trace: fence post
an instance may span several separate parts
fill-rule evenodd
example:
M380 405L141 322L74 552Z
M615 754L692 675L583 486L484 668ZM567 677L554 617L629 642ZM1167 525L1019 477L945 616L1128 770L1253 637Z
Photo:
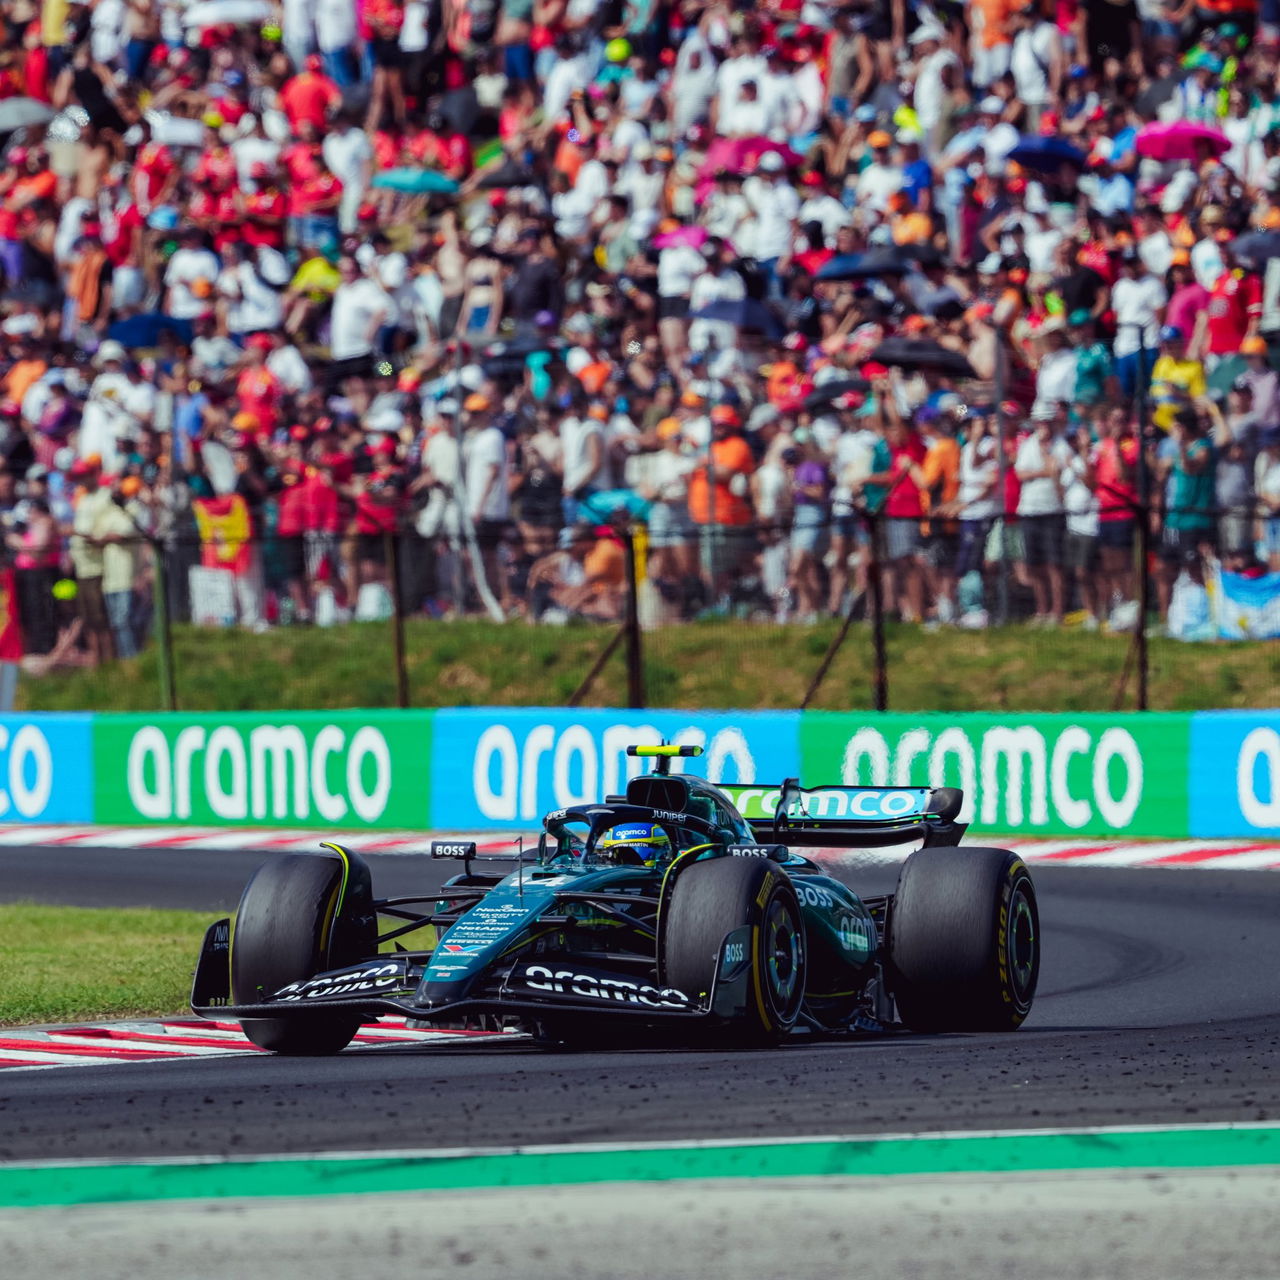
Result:
M868 591L871 610L874 666L873 683L873 698L875 710L882 713L888 711L888 669L884 625L883 590L882 586L880 552L881 515L867 516L869 531Z
M994 381L995 417L998 474L997 485L999 497L999 577L997 585L996 621L1005 626L1009 620L1009 566L1007 554L1010 513L1007 508L1007 481L1008 463L1005 444L1005 415L1003 407L1005 391L1004 344L998 338L996 347Z
M1134 644L1137 669L1137 710L1148 711L1148 646L1147 623L1150 600L1149 546L1150 537L1149 511L1145 500L1140 500L1136 533L1136 552L1138 559L1138 605L1135 626Z
M403 709L410 706L405 649L403 607L397 550L395 535L388 530L384 532L384 549L386 569L389 582L389 591L392 603L392 625L393 649L396 678L397 707Z
M152 539L151 544L154 561L153 607L157 644L158 668L163 709L170 712L176 711L176 689L169 610L168 585L165 542L160 539Z
M626 577L626 593L625 614L627 682L628 686L628 706L633 709L644 708L646 704L643 665L642 639L638 613L638 575L634 525L630 525L626 531L624 542Z
M1149 571L1151 478L1147 457L1147 430L1149 377L1145 331L1140 329L1139 365L1136 407L1138 450L1137 465L1138 511L1136 546L1138 576L1137 587L1138 595L1135 640L1135 653L1137 664L1137 710L1148 711L1148 643L1147 630L1150 601L1150 575Z

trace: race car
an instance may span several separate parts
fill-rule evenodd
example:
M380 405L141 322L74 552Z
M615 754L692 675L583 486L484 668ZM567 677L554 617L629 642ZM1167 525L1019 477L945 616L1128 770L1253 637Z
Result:
M547 1046L599 1045L612 1037L665 1035L687 1043L740 1047L773 1046L792 1033L831 1036L901 1027L918 1032L1014 1030L1027 1017L1036 990L1040 953L1036 895L1026 866L1013 852L962 845L961 792L947 788L833 786L805 789L793 778L776 787L725 787L671 768L673 760L700 755L697 746L629 746L628 755L655 760L654 771L631 778L624 794L547 813L535 849L518 851L514 872L487 871L472 842L435 841L431 856L460 859L464 870L422 897L375 898L367 862L335 842L316 853L276 855L246 885L235 918L214 922L205 937L192 988L192 1009L203 1017L238 1019L252 1042L280 1054L327 1054L343 1049L363 1023L391 1013L421 1024L526 1031ZM860 896L795 849L867 847L914 841L922 846L905 859L893 895Z

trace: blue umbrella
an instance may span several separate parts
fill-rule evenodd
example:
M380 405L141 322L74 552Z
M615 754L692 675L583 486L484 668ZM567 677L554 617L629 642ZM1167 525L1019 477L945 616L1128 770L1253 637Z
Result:
M460 188L460 184L445 175L427 169L397 168L378 173L373 179L372 186L410 194L455 194Z
M860 254L838 255L828 260L818 271L815 279L819 281L842 281L906 275L911 269L908 257L900 248L881 246Z
M1086 162L1086 154L1064 138L1055 136L1023 135L1018 144L1006 157L1027 169L1046 174L1054 174L1065 164L1082 170Z
M167 331L181 344L189 344L193 337L193 327L190 321L169 316L162 313L144 313L118 321L109 327L106 337L120 343L127 349L147 348L159 345L161 335Z
M779 337L782 331L779 321L771 310L758 299L746 298L738 300L723 299L715 301L698 311L691 313L690 319L722 322L732 324L742 329L759 333L771 338Z

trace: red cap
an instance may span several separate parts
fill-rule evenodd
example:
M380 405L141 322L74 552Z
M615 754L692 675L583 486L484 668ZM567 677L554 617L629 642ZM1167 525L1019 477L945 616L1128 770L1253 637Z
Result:
M870 380L887 376L889 372L888 367L876 362L867 362L862 366L860 371L863 378Z
M271 334L267 332L258 332L250 335L246 338L246 346L255 349L259 349L265 351L271 350L273 345L273 339Z
M728 405L720 405L711 410L710 419L713 424L720 424L734 426L741 426L741 418L736 409Z
M302 424L296 424L290 428L289 434L292 439L298 441L304 441L309 437L310 433L308 427Z
M817 188L822 186L824 181L822 175L815 171L810 171L803 176L802 180L802 184L809 187Z

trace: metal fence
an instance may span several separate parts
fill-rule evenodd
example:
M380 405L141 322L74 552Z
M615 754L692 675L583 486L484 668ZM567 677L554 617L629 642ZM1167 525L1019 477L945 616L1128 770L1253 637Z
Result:
M724 706L725 673L773 670L791 705L893 708L895 680L919 679L928 633L956 628L974 635L974 657L987 651L979 637L1005 637L998 670L975 674L972 706L999 705L998 682L1020 668L1023 681L1049 680L1056 659L1050 633L1078 635L1093 674L1106 676L1092 696L1099 710L1150 705L1152 679L1185 678L1193 658L1168 654L1154 662L1148 639L1162 633L1206 641L1218 637L1206 602L1234 570L1256 586L1280 549L1278 521L1241 511L1130 513L1089 526L1066 516L975 520L796 513L775 524L706 527L677 520L545 528L514 525L424 536L413 530L244 536L180 530L120 539L101 550L102 578L86 572L74 545L33 564L17 554L14 594L32 678L61 668L115 663L135 683L154 668L154 707L201 710L222 695L235 707L275 681L299 683L299 663L315 663L314 706L334 697L336 679L346 705L425 706L468 699L465 686L442 693L441 681L486 642L474 619L524 628L524 677L550 679L548 698L568 704L669 705L680 699ZM520 700L522 672L478 688L477 698ZM219 689L211 678L219 661L228 672Z

